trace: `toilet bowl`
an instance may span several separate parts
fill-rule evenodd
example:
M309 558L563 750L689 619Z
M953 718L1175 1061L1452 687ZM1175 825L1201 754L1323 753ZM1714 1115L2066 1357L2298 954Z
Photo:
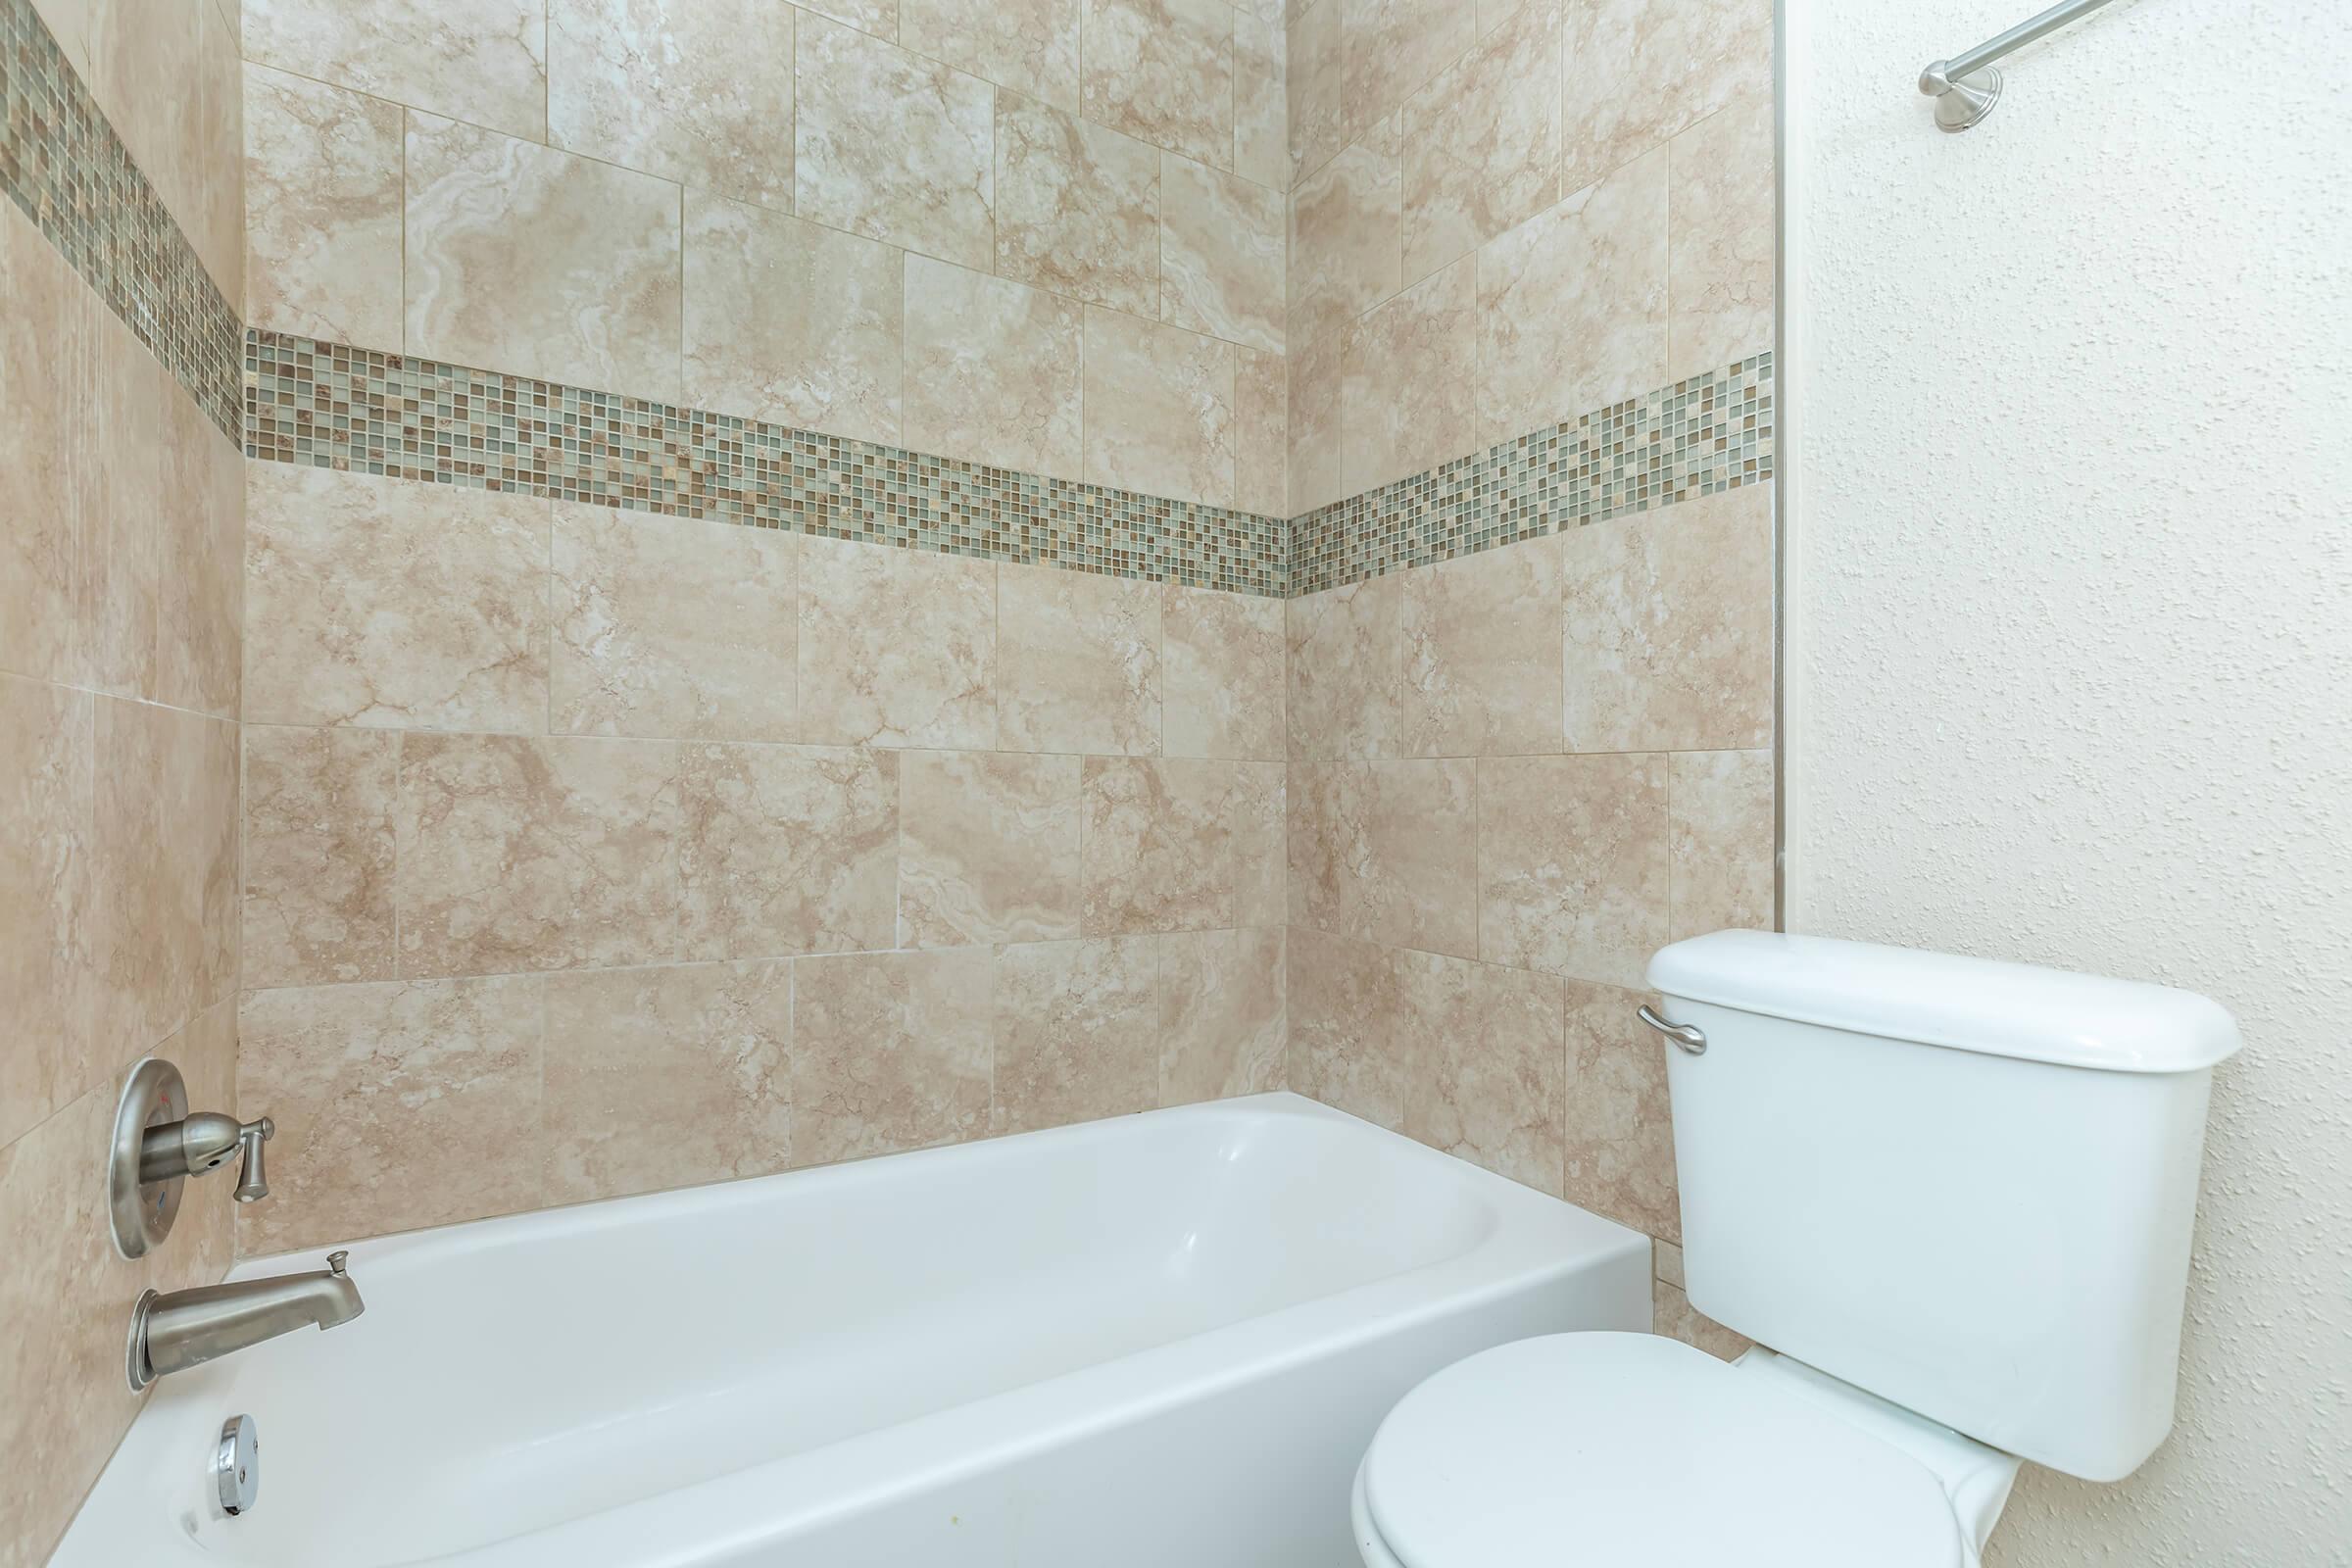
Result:
M2020 1462L1760 1348L1729 1365L1678 1342L1641 1334L1584 1333L1520 1341L1469 1358L1426 1380L1390 1413L1357 1472L1350 1505L1356 1540L1367 1568L1976 1568Z

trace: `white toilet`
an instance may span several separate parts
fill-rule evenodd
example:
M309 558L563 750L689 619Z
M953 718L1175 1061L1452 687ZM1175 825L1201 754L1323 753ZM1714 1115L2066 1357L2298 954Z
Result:
M1759 1344L1733 1365L1655 1335L1574 1333L1509 1344L1450 1366L1406 1395L1380 1427L1355 1479L1352 1518L1365 1563L1387 1568L1976 1568L2023 1458L2096 1482L2124 1478L2171 1430L2183 1298L2211 1068L2239 1045L2233 1020L2212 1001L2182 991L2023 965L1821 939L1730 930L1664 948L1648 968L1667 1022L1691 1040L1665 1039L1691 1306Z

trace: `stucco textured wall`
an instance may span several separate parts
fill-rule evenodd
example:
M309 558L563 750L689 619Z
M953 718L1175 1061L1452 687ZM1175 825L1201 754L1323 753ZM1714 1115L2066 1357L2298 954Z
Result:
M1921 66L2024 19L2033 0L1788 0L1791 198L1789 401L1793 406L1789 883L1790 928L2048 962L2202 989L2237 1013L2247 1048L2218 1075L2176 1435L2134 1478L2103 1488L2030 1469L1993 1544L1995 1567L2352 1563L2352 426L2340 381L2352 343L2345 258L2352 253L2352 9L2335 0L2128 0L2012 59L2006 100L1983 128L1947 138L1911 85Z

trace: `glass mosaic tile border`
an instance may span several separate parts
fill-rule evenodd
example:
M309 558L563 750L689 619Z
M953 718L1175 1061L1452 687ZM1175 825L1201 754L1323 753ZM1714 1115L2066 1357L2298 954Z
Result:
M1302 595L1591 522L1771 479L1774 467L1774 358L1769 352L1535 432L1292 519L1291 593Z
M28 0L0 0L0 187L232 441L241 441L240 350L244 331L238 309L220 293L196 252Z
M1282 519L1017 471L655 402L256 329L245 340L246 453L251 458L439 483L516 492L990 559L1274 597L1288 596L1288 528Z

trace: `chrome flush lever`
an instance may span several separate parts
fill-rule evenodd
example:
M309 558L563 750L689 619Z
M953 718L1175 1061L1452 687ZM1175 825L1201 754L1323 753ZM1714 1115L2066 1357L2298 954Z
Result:
M1703 1054L1706 1050L1706 1040L1702 1031L1693 1026L1675 1024L1663 1018L1645 1004L1639 1006L1638 1013L1642 1021L1665 1037L1686 1053L1695 1055Z

